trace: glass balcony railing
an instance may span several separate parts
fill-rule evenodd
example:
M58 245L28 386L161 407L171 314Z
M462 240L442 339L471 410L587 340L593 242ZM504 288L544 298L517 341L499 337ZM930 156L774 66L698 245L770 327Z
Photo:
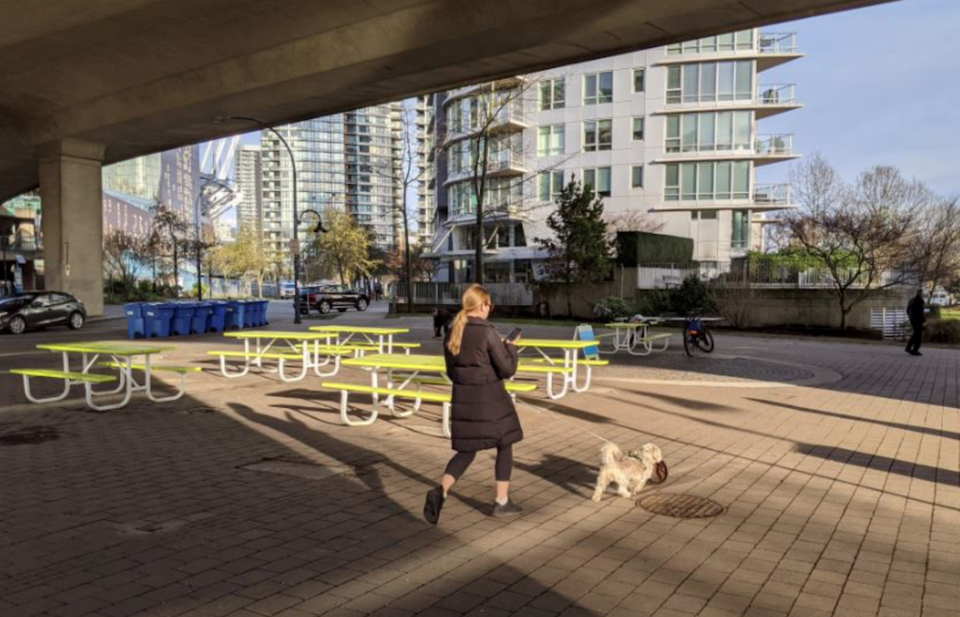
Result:
M793 154L793 134L770 134L768 135L758 135L755 141L755 152L759 155L789 155Z
M757 100L760 105L790 105L795 103L795 84L785 84L767 85L761 84L758 89Z
M797 53L796 38L796 33L760 33L758 36L758 53L782 54L787 53Z
M761 205L787 205L791 203L791 185L787 183L781 184L758 184L754 186L753 199L754 203Z

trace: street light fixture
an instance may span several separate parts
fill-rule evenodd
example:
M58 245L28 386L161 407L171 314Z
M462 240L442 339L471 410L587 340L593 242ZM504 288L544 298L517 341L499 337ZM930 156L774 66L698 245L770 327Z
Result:
M284 145L289 155L292 169L293 189L293 230L294 288L295 324L301 324L301 319L299 285L300 269L300 254L298 229L300 222L300 216L298 212L297 173L296 161L292 150L285 138L273 128L254 118L242 116L227 116L213 117L213 123L220 124L233 120L244 121L255 124L263 131L269 131ZM316 231L325 232L322 223L318 222ZM311 209L304 213L311 212L316 213L319 221L320 215Z

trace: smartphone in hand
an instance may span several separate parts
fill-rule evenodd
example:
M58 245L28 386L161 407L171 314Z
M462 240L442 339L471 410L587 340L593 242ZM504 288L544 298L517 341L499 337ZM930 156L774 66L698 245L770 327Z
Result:
M516 328L508 334L505 340L508 343L515 343L521 336L522 332L522 328Z

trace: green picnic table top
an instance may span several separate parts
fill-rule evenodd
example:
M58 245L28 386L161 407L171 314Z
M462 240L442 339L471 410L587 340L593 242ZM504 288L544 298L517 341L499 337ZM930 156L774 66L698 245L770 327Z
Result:
M397 328L354 326L342 326L331 325L329 326L311 326L309 330L317 332L332 332L350 334L367 334L384 335L403 334L411 332L409 328Z
M517 341L517 347L522 348L532 347L543 348L568 349L581 349L594 346L598 343L594 341L566 340L540 339L534 339L522 338Z
M258 330L244 330L242 331L233 331L224 333L224 337L243 339L262 339L260 338L291 340L311 341L318 340L328 340L336 335L332 333L326 333L302 331L280 331Z
M167 346L143 345L120 343L79 342L75 343L53 343L36 345L38 349L61 352L104 354L115 356L127 357L158 354L173 350L173 347Z

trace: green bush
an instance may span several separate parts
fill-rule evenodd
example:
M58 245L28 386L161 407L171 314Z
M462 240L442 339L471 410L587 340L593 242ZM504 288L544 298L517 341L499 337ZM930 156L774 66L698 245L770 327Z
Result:
M670 290L654 290L642 294L639 299L639 312L643 315L660 315L673 312Z
M614 320L626 317L630 315L630 310L627 304L623 299L616 296L609 296L596 303L593 308L593 312L595 317L602 320Z
M924 334L924 338L927 342L954 345L960 345L960 321L952 320L934 320L927 323Z
M671 310L680 315L686 315L693 312L710 312L712 308L712 303L709 297L706 287L697 275L688 275L679 287L670 291L670 298Z

